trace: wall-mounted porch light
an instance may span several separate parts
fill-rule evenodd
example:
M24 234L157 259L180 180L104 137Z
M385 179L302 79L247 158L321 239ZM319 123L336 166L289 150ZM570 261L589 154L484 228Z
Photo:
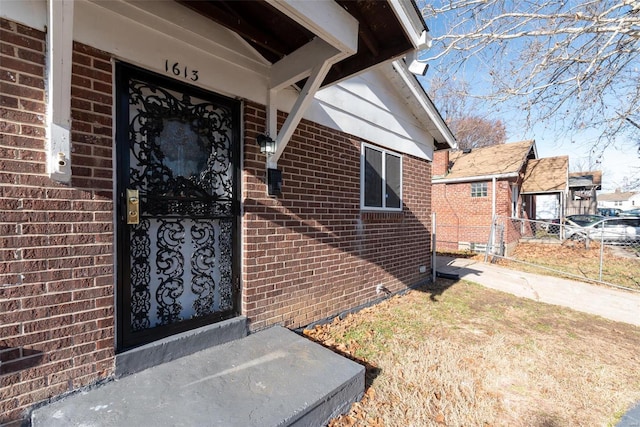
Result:
M263 134L258 135L256 140L258 145L260 146L260 152L264 154L271 155L275 153L276 145L274 140L268 136Z
M282 182L282 174L280 170L273 168L267 167L267 172L266 177L268 192L269 196L277 196L281 194ZM276 149L276 144L274 140L267 135L263 134L257 135L256 141L260 148L260 152L267 155L267 158L275 153Z

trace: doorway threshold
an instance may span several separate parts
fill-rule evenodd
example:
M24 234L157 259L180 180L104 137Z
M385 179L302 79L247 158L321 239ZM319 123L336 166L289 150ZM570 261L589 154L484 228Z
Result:
M233 318L181 333L117 354L115 362L115 373L118 378L138 372L197 352L247 336L248 331L246 315Z

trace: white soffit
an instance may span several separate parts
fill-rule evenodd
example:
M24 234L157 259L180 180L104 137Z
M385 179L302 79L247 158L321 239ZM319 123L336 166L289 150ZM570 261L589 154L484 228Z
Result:
M136 23L160 32L165 35L187 43L192 46L205 51L229 62L247 68L254 68L259 72L266 74L270 64L241 38L237 34L201 15L173 1L144 1L136 0L132 1L116 0L82 0L90 2L124 17Z
M255 51L229 30L174 2L160 2L163 13L154 8L155 13L141 9L128 2L118 1L84 1L75 2L74 39L112 54L117 58L152 71L175 78L166 68L166 63L179 63L199 72L197 81L188 83L232 97L239 97L265 104L269 65L258 62ZM169 16L163 16L173 10L177 14L184 13L194 17L194 28L201 28L198 33L174 24ZM202 35L204 30L209 31L207 38Z

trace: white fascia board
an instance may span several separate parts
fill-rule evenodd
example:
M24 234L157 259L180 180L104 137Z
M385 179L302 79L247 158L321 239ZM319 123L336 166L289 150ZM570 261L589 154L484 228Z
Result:
M349 55L356 53L358 49L358 21L345 10L340 5L333 1L278 0L266 0L269 4L341 51Z
M425 40L425 32L426 34L423 18L417 12L411 3L411 0L388 0L390 6L395 15L402 25L405 32L411 41L415 49L419 50L425 48L430 39Z
M47 0L0 0L0 17L5 18L42 31L45 31L47 26L47 18L48 14L47 9Z
M441 184L458 183L469 182L486 181L496 179L514 178L519 176L519 172L514 172L510 173L493 175L487 175L466 177L454 178L446 179L448 178L432 178L432 184Z
M304 118L353 135L381 146L405 154L409 154L425 160L432 160L434 139L433 134L424 126L425 117L418 118L407 103L405 97L381 70L373 70L367 73L359 75L322 89L316 95L316 101L310 107Z
M396 72L402 85L409 90L414 99L418 104L437 133L434 137L439 137L445 140L451 148L457 148L457 143L453 134L442 118L436 107L427 95L423 88L412 73L411 74L403 60L397 60L392 63L393 68ZM398 81L391 75L391 81ZM419 114L420 118L423 115Z
M270 90L279 90L291 85L310 75L313 68L320 62L328 61L342 53L339 50L319 38L315 38L310 42L295 51L274 64L271 68L270 79Z
M254 60L244 44L239 41L232 32L208 20L208 25L213 33L225 37L218 40L210 40L187 29L175 25L167 18L156 15L143 17L149 13L120 1L95 2L83 1L75 1L74 40L84 43L112 54L117 58L169 77L177 78L165 69L166 60L172 64L176 62L193 70L198 70L198 81L183 80L187 83L228 96L248 99L265 105L267 101L268 75L269 67ZM177 8L176 12L187 9L174 2L160 2L166 7ZM204 18L192 12L195 22ZM137 19L148 19L144 25ZM127 9L131 12L133 17L127 15Z

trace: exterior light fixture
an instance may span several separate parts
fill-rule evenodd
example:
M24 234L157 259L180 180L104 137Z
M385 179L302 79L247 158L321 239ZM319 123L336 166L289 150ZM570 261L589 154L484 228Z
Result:
M264 154L271 155L275 153L276 144L274 140L268 136L263 134L258 135L256 140L258 145L260 146L260 152Z

